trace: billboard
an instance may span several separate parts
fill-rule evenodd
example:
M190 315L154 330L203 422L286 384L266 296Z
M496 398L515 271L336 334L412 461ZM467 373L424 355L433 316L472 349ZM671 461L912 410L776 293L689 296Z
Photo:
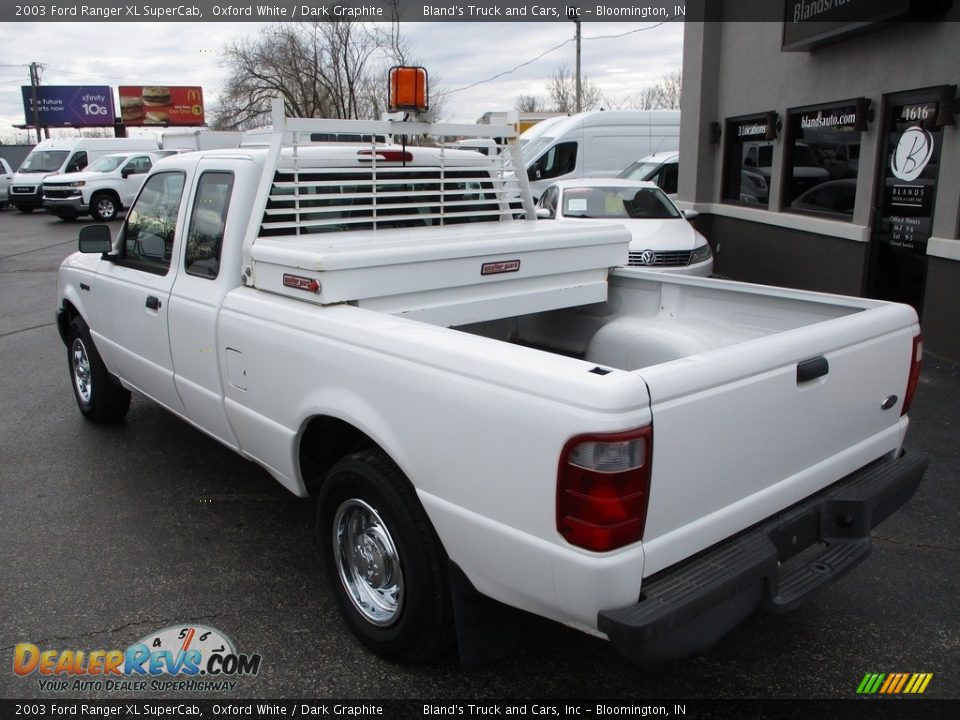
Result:
M124 125L131 126L155 125L164 126L196 126L205 124L202 88L197 86L119 86L121 118Z
M25 122L29 127L35 124L33 100L36 91L36 123L41 127L113 126L114 122L114 109L112 88L105 86L22 86L22 92Z

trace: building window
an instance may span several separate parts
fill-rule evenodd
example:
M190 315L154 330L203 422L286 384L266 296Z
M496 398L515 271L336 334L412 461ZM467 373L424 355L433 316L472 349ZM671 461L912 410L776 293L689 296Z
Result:
M754 206L767 207L769 200L769 191L774 145L772 138L775 132L770 126L770 113L758 116L728 120L725 129L726 146L722 200L726 202L741 203Z
M783 209L795 212L825 214L841 219L852 220L859 170L861 130L865 125L865 118L858 118L858 113L865 113L865 105L850 101L846 103L788 111L788 150L785 168L785 195L783 199Z

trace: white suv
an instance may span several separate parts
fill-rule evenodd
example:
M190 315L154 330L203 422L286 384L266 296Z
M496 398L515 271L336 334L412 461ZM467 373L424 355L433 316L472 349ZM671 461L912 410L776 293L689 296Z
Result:
M121 211L132 204L148 172L160 156L154 153L141 151L109 154L86 167L83 171L50 176L43 179L43 206L50 212L65 220L71 220L88 213L99 221L115 220Z
M13 171L8 163L4 158L0 158L0 209L4 208L9 203L9 189L13 175Z

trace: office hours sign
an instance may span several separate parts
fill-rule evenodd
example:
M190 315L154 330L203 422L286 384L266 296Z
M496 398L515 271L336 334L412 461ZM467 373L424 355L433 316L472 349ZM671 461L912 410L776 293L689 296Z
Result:
M881 203L881 239L893 247L925 255L927 241L931 235L934 199L936 192L942 131L933 125L939 108L936 102L921 102L897 106L891 109L890 121L887 126L886 151L886 163Z

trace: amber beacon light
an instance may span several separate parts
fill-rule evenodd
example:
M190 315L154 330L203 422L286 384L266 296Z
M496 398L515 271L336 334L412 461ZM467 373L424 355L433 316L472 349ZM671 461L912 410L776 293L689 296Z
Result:
M426 112L428 108L427 97L427 88L428 78L426 69L422 67L412 67L396 66L391 68L389 73L390 89L390 98L389 111Z

